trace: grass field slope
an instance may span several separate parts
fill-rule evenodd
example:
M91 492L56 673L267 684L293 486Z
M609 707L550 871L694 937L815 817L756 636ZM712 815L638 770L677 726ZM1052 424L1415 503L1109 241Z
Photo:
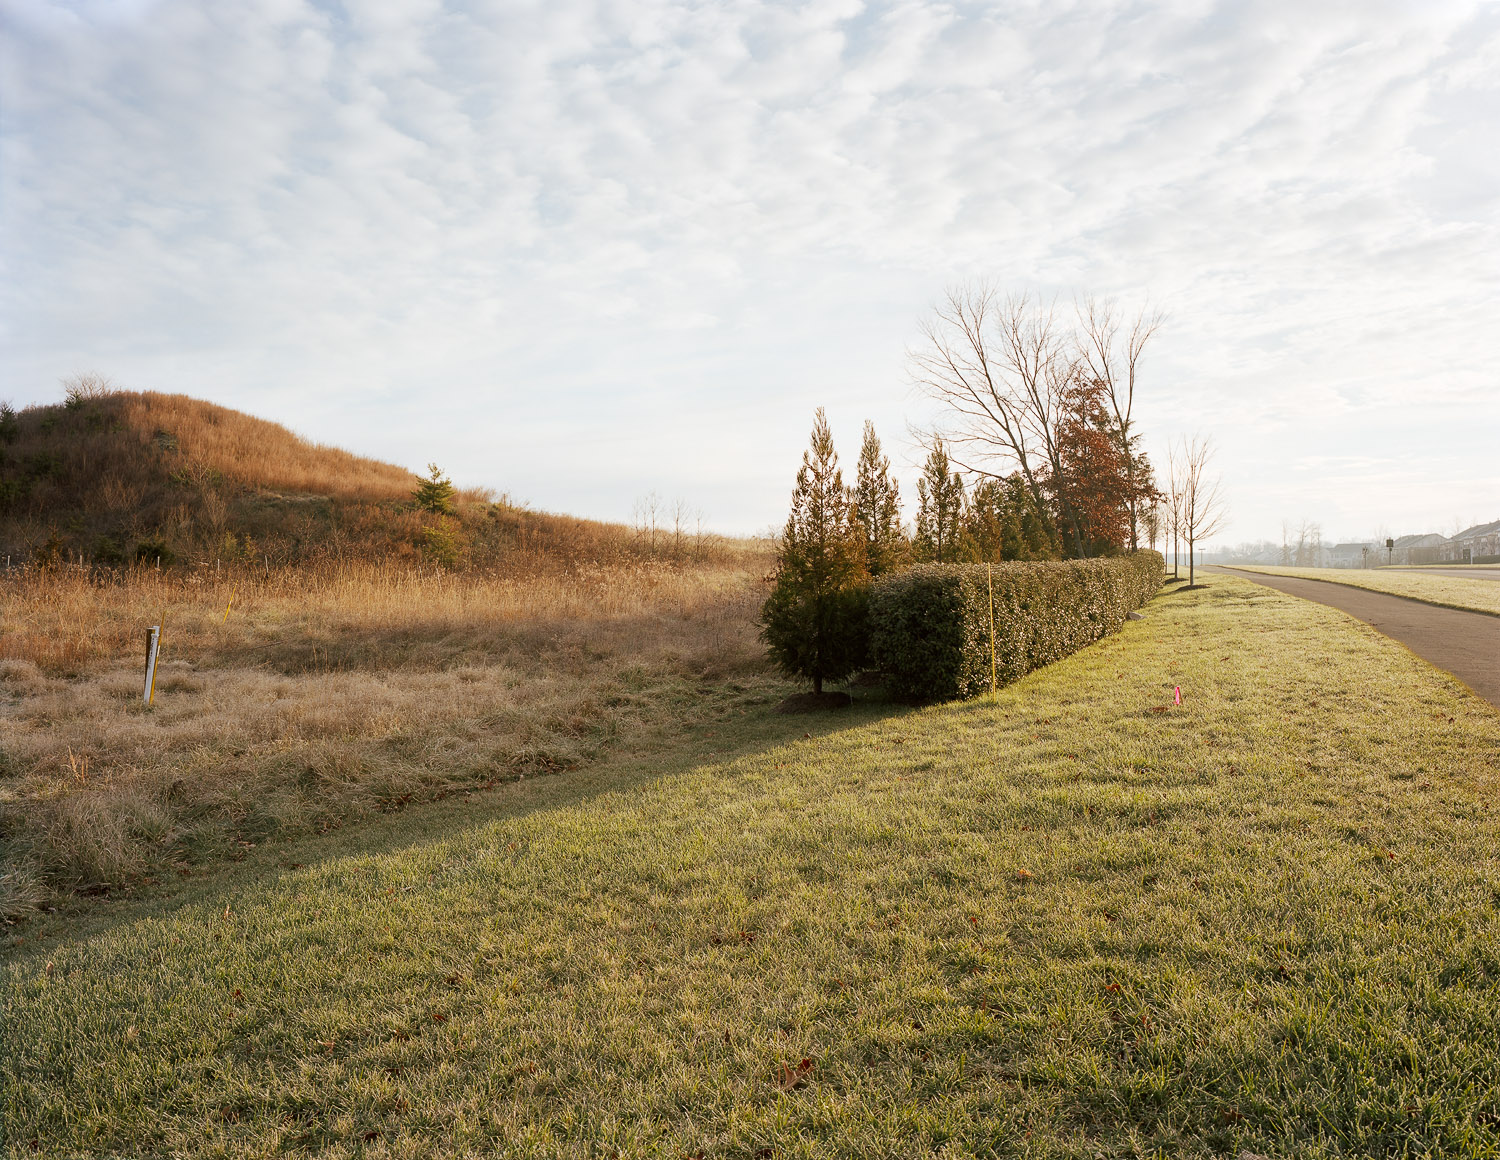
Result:
M723 722L692 751L602 764L575 776L511 785L307 846L306 867L264 860L76 933L42 932L7 951L0 1069L5 1141L17 1153L255 1156L310 1150L331 1156L1239 1156L1494 1156L1500 1148L1500 809L1500 714L1365 625L1237 578L1216 576L1202 589L1161 596L1121 632L986 699L913 711L861 707L817 726L755 710Z
M1484 580L1445 576L1436 570L1422 573L1376 570L1311 568L1234 565L1243 571L1310 579L1386 593L1440 606L1500 616L1500 584Z

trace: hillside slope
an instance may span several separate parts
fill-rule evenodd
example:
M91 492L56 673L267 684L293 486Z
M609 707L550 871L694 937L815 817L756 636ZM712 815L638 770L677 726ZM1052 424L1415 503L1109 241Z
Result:
M622 526L526 511L482 491L460 492L451 518L416 511L410 497L418 479L404 468L305 440L278 424L184 395L118 391L71 392L67 403L27 408L0 426L0 553L22 562L82 561L112 566L139 561L199 565L304 563L322 558L428 559L452 566L485 562L519 549L566 557L595 559L631 551L634 536Z

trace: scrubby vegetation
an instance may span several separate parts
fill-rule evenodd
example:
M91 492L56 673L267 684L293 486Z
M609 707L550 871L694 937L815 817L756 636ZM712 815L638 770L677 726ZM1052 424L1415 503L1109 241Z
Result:
M1165 563L1159 553L1144 550L1127 557L1057 563L1004 563L997 565L923 565L876 581L870 598L870 649L895 696L921 701L939 701L972 696L1062 658L1118 629L1129 612L1142 606L1162 587Z

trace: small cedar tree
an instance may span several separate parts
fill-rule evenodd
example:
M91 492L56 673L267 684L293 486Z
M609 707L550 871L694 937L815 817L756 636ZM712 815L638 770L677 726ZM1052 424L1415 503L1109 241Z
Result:
M773 588L761 611L762 637L776 663L787 675L812 679L815 693L822 693L825 680L837 681L854 673L865 661L868 574L864 565L861 534L855 523L823 409L818 409L808 450L798 474L790 515L781 537Z
M867 420L857 470L856 483L852 493L853 519L863 539L866 565L872 577L895 570L906 560L907 546L901 525L899 486L890 471L890 461L883 453L873 423Z
M976 486L970 497L965 519L966 557L978 562L1023 561L1055 559L1058 555L1055 534L1044 511L1038 507L1024 479L1017 473L1007 477L986 479Z
M960 475L949 470L951 464L942 440L936 438L918 483L918 508L915 545L918 555L926 561L938 563L956 562L961 558L964 513L966 504L964 484Z
M441 515L450 515L455 513L454 499L456 491L450 479L444 476L435 463L429 463L428 468L429 473L426 478L418 477L418 483L412 494L412 500L417 509Z

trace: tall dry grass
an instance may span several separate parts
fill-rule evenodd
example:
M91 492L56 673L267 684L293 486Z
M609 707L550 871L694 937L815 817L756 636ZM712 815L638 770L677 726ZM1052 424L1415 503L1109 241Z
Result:
M647 562L583 565L536 559L526 571L484 574L331 562L315 569L193 571L61 569L12 571L0 584L0 827L7 862L0 870L0 906L15 913L63 892L111 890L228 856L268 837L334 826L358 814L507 779L574 767L621 743L684 727L708 699L771 696L777 681L766 669L754 622L766 562L751 551L741 557L687 568ZM141 703L145 631L164 624L154 707Z

